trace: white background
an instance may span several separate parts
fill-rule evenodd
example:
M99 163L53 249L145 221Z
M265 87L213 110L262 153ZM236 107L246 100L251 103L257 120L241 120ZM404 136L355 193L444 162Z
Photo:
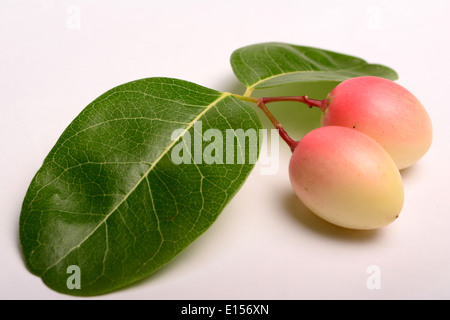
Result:
M350 231L333 226L317 218L302 205L292 192L287 172L290 151L281 143L280 169L276 175L262 175L259 163L241 190L210 229L160 271L134 286L94 299L450 299L450 215L448 158L450 141L449 68L450 51L448 42L450 2L445 0L410 1L293 1L281 0L173 1L0 1L0 6L0 299L78 299L52 291L26 269L22 258L18 236L18 224L22 201L32 178L61 133L86 105L104 92L119 84L146 77L163 76L185 79L218 90L243 93L244 89L234 77L229 62L232 51L240 47L259 42L278 41L321 48L353 55L394 68L400 75L398 82L414 93L427 108L434 124L434 141L429 153L413 167L403 172L406 194L405 205L399 219L389 226L375 232ZM379 267L381 288L372 290L367 286L370 266ZM73 15L78 9L80 19L74 22Z

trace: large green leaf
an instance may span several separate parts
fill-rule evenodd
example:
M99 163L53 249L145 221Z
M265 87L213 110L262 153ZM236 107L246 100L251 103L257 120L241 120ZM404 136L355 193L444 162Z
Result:
M231 65L236 76L247 88L248 92L258 89L274 87L297 82L332 81L343 81L352 77L367 75L377 76L387 78L395 81L398 77L395 71L385 66L377 64L369 64L364 60L356 57L320 49L283 43L272 42L252 45L241 48L234 51L231 56Z
M20 239L26 263L31 272L41 277L48 286L57 291L75 295L93 295L105 293L127 285L147 276L168 262L208 228L241 186L255 164L250 160L252 149L249 140L236 140L236 145L247 157L244 163L238 159L238 148L234 154L235 163L195 161L194 146L203 132L213 128L223 134L223 141L216 133L214 146L221 146L225 152L230 152L230 142L224 139L231 129L256 130L260 128L259 118L254 110L228 93L221 93L189 82L166 78L150 78L123 84L107 92L88 105L63 133L32 181L24 200L20 221ZM180 146L188 147L190 141L193 153L187 153L191 163L174 164L171 151ZM79 268L81 290L67 287L67 282L72 270L71 265ZM200 142L205 149L214 142Z

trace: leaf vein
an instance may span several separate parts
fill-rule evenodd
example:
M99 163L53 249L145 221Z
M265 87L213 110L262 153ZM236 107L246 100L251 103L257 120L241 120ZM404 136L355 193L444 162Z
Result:
M203 111L198 114L192 121L188 123L185 129L180 133L178 137L171 142L161 153L155 160L150 167L137 182L135 185L124 197L111 211L106 214L104 219L83 239L80 242L77 246L75 246L65 254L60 257L56 262L46 268L43 272L44 274L53 267L55 266L68 256L72 251L78 248L93 234L98 230L100 226L104 224L112 213L116 211L129 197L154 168L159 162L170 150L187 131L208 111L215 106L218 102L222 100L226 97L231 95L228 93L222 93L219 97L207 106L205 107Z

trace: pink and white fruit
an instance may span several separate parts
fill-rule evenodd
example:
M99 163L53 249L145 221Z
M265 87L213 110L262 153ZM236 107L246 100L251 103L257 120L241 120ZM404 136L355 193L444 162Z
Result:
M329 93L326 104L323 108L322 126L343 126L356 129L368 135L374 139L386 149L400 169L408 167L421 158L430 148L432 141L432 126L430 118L420 101L410 92L395 82L382 78L370 76L363 76L349 79L339 84Z
M302 202L313 212L320 217L336 225L354 229L375 229L388 225L398 217L403 206L404 198L404 191L401 176L394 162L387 152L374 140L368 136L356 130L337 126L325 126L311 131L298 142L292 155L289 166L289 172L291 183L295 192Z

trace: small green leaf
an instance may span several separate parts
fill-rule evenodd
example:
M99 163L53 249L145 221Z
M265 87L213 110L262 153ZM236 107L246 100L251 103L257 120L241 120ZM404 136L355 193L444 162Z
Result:
M231 150L227 134L237 129L257 131L261 126L256 111L230 94L218 92L186 81L166 78L150 78L123 84L103 94L84 109L65 130L33 179L24 200L20 220L20 239L26 263L30 271L42 278L49 287L59 292L84 296L102 294L128 285L150 274L165 264L185 248L209 227L242 185L254 166L249 157L257 157L248 140L237 142L236 150ZM198 154L194 148L208 129L215 129L215 152L220 154L233 151L231 161L216 162L194 161ZM175 164L172 153L183 149L184 163ZM204 145L211 146L212 140L200 141L200 159ZM239 151L248 158L245 162L238 159Z
M274 87L292 83L303 82L328 81L343 81L349 78L359 76L369 75L382 77L394 80L398 78L397 72L385 66L376 64L368 64L365 60L355 57L325 50L314 48L283 43L273 43L264 43L247 46L234 51L231 56L231 65L236 76L247 88L248 92L258 89Z

